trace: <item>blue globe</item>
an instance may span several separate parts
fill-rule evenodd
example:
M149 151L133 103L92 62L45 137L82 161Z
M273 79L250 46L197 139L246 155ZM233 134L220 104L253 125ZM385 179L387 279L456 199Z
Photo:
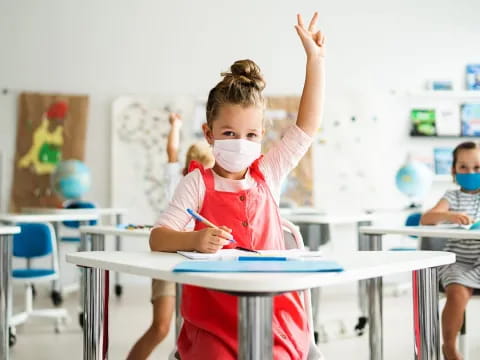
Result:
M396 175L396 185L399 191L409 198L414 198L418 199L423 197L429 190L433 180L433 176L432 172L428 166L422 163L415 161L409 161L399 169Z
M66 199L78 199L90 189L91 181L90 172L87 166L79 160L65 160L58 164L52 176L52 186L55 192Z

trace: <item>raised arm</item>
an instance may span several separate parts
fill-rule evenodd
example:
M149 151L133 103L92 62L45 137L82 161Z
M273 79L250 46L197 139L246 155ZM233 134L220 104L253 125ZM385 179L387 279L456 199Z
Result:
M171 126L170 129L167 140L167 155L169 163L174 163L178 162L178 153L180 137L180 133L182 122L180 115L176 113L169 113L169 122Z
M321 32L316 30L316 23L318 18L318 14L316 11L309 24L308 28L305 28L301 15L297 15L297 24L295 28L301 40L307 56L306 71L306 77L300 103L298 116L296 124L306 133L311 136L315 135L320 125L322 117L324 102L325 74L324 62L325 46L324 48L325 37Z

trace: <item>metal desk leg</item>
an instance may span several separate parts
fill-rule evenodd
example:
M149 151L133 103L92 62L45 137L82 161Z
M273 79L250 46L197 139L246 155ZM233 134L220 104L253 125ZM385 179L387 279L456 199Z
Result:
M0 235L0 359L5 360L9 360L9 327L11 311L11 284L10 280L11 274L11 257L13 237L12 235Z
M87 238L90 237L91 241L91 251L105 251L105 236L101 234L83 234L83 241L85 245L87 242ZM81 310L79 314L79 325L84 328L84 332L86 328L85 317L85 306L86 304L85 299L87 299L88 294L85 294L85 288L83 285L85 282L85 273L86 272L82 271L81 276L81 292L82 296L80 296L80 308ZM107 288L108 291L108 285Z
M312 313L315 342L322 341L326 341L326 333L317 331L318 327L319 319L319 313L321 292L321 288L312 288L311 291ZM316 251L320 248L320 244L329 241L329 233L330 229L328 224L322 223L324 224L319 224L319 234L315 234L314 230L312 225L309 226L309 247L310 251Z
M382 277L378 278L370 279L366 281L368 298L368 318L370 322L369 332L370 360L383 360L383 310ZM376 251L381 250L382 239L382 235L368 235L368 242L369 250Z
M121 296L122 294L123 289L121 284L120 283L120 273L116 271L115 276L115 292L116 296ZM121 251L122 247L122 240L121 236L115 236L115 250L117 251ZM122 224L122 215L117 213L116 218L116 225L118 225Z
M358 303L360 315L357 323L354 330L359 337L364 334L366 326L368 322L367 312L368 310L367 308L368 306L366 302L367 296L367 280L361 280L357 282L358 286ZM370 250L368 236L363 234L358 231L358 250L361 251ZM372 221L362 221L357 223L357 229L363 226L370 226Z
M382 277L376 278L367 280L368 306L368 318L370 319L369 334L370 358L372 360L383 360L383 316L382 285Z
M272 321L272 316L273 300L271 296L239 296L239 315L238 332L239 360L258 360L273 359L273 344Z
M175 284L176 289L175 294L175 337L176 341L177 341L181 328L183 320L181 314L181 301L182 289L182 285L178 283Z
M414 360L440 360L440 334L439 329L438 292L438 283L437 268L428 268L412 272L413 299L414 329Z
M109 271L93 268L83 268L84 276L84 281L82 285L84 288L84 313L83 344L84 360L103 360L108 358L108 312L109 290Z
M78 318L79 324L82 328L84 324L83 313L83 308L84 288L82 285L84 281L84 272L82 269L80 272L80 286L79 295L80 293L79 300L79 316ZM89 243L88 239L89 235L85 233L81 232L80 235L80 242L79 246L78 251L88 251L89 249ZM80 221L80 225L83 226L88 225L88 221Z

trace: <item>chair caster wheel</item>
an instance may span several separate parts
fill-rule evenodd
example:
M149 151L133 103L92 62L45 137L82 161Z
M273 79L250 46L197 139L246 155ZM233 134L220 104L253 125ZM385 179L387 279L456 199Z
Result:
M16 343L17 339L16 335L10 327L9 330L9 347L13 347Z
M51 296L52 302L55 306L58 306L62 304L63 303L63 299L62 294L58 291L54 290L51 292Z
M115 293L117 297L120 297L121 296L123 292L123 288L122 285L117 284L116 286L115 284Z
M362 316L358 318L358 322L354 329L354 330L357 335L357 336L361 336L364 334L366 326L368 322L368 318L364 316Z

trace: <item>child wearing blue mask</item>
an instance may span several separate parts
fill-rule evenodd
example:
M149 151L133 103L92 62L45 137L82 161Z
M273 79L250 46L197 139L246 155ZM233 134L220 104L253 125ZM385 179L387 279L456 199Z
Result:
M462 325L464 312L474 289L480 289L480 242L476 240L448 240L445 250L456 253L456 263L442 267L439 273L442 284L445 289L447 300L442 316L443 353L446 360L457 360L462 359L456 348L456 339ZM421 224L430 225L447 222L463 225L469 225L475 222L480 216L480 146L473 142L464 142L457 146L453 153L452 174L456 183L460 186L460 189L447 191L440 201L430 210L421 217Z

